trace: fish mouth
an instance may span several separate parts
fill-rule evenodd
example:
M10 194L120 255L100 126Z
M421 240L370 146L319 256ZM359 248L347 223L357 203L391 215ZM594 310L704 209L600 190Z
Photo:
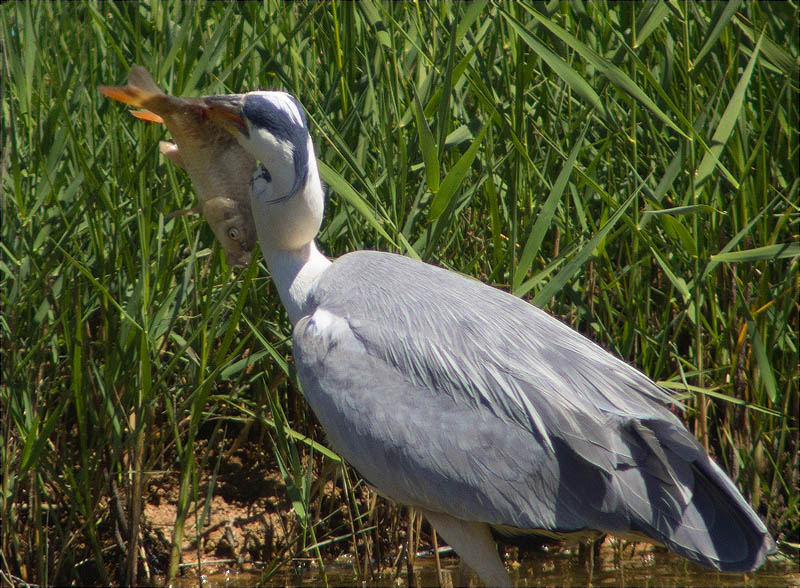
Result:
M240 134L246 137L250 135L242 112L245 94L233 94L229 95L210 96L204 98L206 109L206 114L208 118L235 135Z

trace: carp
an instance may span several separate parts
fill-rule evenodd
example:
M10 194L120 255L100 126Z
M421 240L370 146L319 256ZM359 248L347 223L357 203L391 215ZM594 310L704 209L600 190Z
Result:
M187 172L198 195L199 206L195 209L175 213L200 212L206 219L223 248L229 265L248 265L257 237L249 200L250 180L257 167L255 159L244 150L230 132L209 117L207 100L214 97L178 97L166 95L157 85L147 70L139 65L130 70L127 86L99 86L98 90L107 97L139 108L131 113L142 120L165 124L175 143L162 141L159 146L162 154Z

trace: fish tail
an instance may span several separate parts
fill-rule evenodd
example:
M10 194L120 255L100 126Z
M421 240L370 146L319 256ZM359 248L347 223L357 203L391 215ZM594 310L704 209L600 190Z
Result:
M102 85L97 88L104 95L115 100L134 106L141 107L144 101L150 96L137 87L131 86L104 86Z
M133 66L129 74L128 81L128 85L139 88L141 90L151 95L156 95L163 94L163 92L155 82L149 72L143 66Z
M147 70L140 66L134 66L129 73L128 86L98 86L98 90L107 97L146 110L133 112L135 117L154 122L163 122L162 118L157 114L149 112L148 105L158 104L165 95L155 82Z

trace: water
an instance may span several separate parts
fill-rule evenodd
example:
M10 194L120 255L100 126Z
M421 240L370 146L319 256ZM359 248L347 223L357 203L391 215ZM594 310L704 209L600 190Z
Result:
M706 570L668 551L645 544L626 544L625 548L607 541L603 544L590 574L587 565L576 549L523 556L522 561L508 564L513 584L518 587L547 585L570 586L800 586L800 574L797 563L781 555L772 556L758 572L747 574L727 574ZM325 582L322 572L315 560L297 560L265 582L261 582L261 574L257 570L229 571L205 575L202 579L191 575L177 579L173 586L180 588L201 585L208 588L220 588L258 585L274 587L281 586L324 586ZM409 585L405 564L397 578L390 570L368 583L359 583L352 565L328 565L325 570L328 585L351 587L371 586L403 588ZM438 586L434 556L428 555L416 558L414 573L416 586ZM458 583L458 559L451 555L441 558L443 573L443 586L447 588ZM473 576L473 585L480 585L477 578Z

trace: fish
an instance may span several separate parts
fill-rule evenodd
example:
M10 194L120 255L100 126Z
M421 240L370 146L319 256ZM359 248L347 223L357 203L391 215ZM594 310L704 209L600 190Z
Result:
M170 161L187 171L198 197L199 207L184 211L175 211L172 215L199 212L205 217L224 250L228 265L244 266L249 263L257 238L249 197L251 177L257 169L257 161L244 150L230 132L208 115L209 101L221 96L191 97L178 97L165 94L144 67L134 65L129 72L127 86L98 86L99 92L109 98L136 107L132 112L136 118L165 125L175 142L162 141L159 145L160 152Z

